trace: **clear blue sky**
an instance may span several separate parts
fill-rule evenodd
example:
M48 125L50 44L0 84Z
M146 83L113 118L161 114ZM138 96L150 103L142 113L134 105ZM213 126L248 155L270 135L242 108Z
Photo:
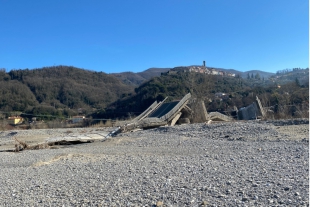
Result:
M283 69L297 67L306 68L309 64L309 0L108 0L0 0L0 68L4 68L8 71L14 69L37 68L56 65L68 65L95 71L102 71L108 73L129 71L138 72L154 67L170 67L194 65L200 65L205 60L207 66L237 69L241 71L258 70L273 72Z

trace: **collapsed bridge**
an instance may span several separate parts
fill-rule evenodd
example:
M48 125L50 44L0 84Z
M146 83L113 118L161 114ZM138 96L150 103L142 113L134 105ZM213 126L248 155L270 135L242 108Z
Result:
M120 122L116 125L118 125L121 132L130 131L136 129L145 129L157 127L166 125L173 126L178 122L182 122L189 123L189 118L192 112L192 110L186 105L191 97L191 93L188 93L179 101L170 102L166 103L167 98L160 102L156 101L150 106L142 113L134 119L129 121Z

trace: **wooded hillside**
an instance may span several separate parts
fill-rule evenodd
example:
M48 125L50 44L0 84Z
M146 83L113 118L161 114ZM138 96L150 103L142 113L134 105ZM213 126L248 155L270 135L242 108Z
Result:
M57 66L53 67L47 67L39 69L29 70L13 70L7 73L0 71L0 84L1 88L0 93L0 111L18 111L36 114L65 115L76 114L79 108L84 113L89 113L93 110L103 108L120 98L133 92L133 87L126 86L118 79L102 72L94 72L73 67L63 66Z

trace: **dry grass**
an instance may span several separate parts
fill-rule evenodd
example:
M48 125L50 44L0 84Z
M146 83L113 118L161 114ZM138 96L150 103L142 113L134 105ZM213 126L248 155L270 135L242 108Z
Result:
M101 121L99 123L93 124L89 127L92 128L108 127L112 127L116 125L114 124L118 121L106 120L105 122Z
M83 134L87 133L87 130L82 130L82 131L78 133Z
M13 151L17 152L25 150L34 150L51 148L54 145L52 144L45 143L41 143L34 145L30 145L23 141L18 140L16 137L13 137L13 138L15 141L15 150Z
M303 118L309 118L309 106L307 105L300 106L296 105L278 105L277 111L276 109L275 111L277 112L272 111L275 109L271 110L268 110L266 111L267 113L265 117L263 118L266 120L288 119Z
M28 148L30 146L25 142L21 141L17 139L15 138L17 137L13 137L13 138L15 141L15 146L14 144L15 148L15 152L18 152Z

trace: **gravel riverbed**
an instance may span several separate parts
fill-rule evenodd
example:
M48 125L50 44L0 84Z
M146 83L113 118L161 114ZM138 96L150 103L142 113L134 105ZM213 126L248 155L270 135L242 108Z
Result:
M0 206L181 206L309 206L309 123L305 122L277 124L269 122L248 121L242 122L199 124L193 124L170 127L162 127L154 129L125 133L104 140L91 143L65 146L58 149L26 150L17 153L11 152L0 152ZM65 133L64 129L55 129L50 131L43 132L39 130L17 131L9 131L0 133L0 143L6 141L11 136L26 136L30 137L42 133L47 137ZM89 129L70 129L72 133L90 133ZM96 129L103 133L108 133L110 129Z

